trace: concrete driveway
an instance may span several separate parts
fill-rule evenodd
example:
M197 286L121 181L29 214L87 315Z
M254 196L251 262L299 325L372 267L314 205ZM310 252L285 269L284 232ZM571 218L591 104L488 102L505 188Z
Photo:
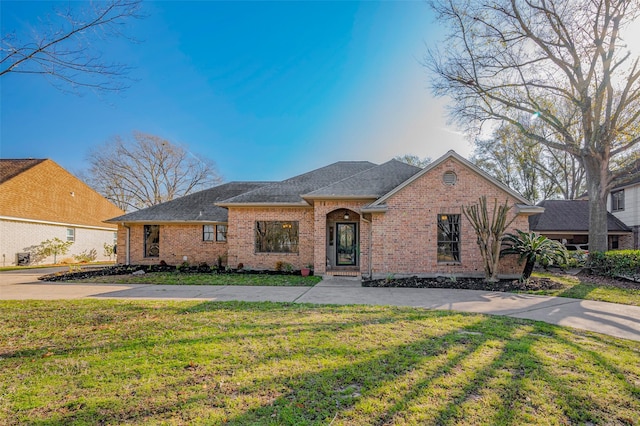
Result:
M430 309L449 310L507 316L529 319L601 333L607 335L640 341L640 307L602 302L521 294L467 290L442 289L380 288L362 287L359 281L334 278L325 279L314 287L200 286L180 286L143 284L137 285L45 283L36 278L53 271L45 269L0 272L0 300L40 300L97 298L199 300L222 301L265 301L322 304L354 304L408 306Z

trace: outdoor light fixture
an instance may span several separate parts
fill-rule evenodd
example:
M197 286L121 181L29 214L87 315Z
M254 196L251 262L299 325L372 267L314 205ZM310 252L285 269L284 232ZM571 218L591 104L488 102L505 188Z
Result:
M347 211L345 211L344 218L345 220L349 220L350 216L349 217L349 212Z

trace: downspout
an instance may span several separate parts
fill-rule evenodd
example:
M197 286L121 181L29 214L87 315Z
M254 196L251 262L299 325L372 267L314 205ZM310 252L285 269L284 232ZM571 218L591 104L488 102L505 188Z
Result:
M125 265L129 265L130 263L130 227L124 223L122 223L122 227L126 228L126 235L125 256Z
M364 214L361 215L361 220L369 224L369 228L368 249L368 278L372 280L372 221L367 220L364 216Z

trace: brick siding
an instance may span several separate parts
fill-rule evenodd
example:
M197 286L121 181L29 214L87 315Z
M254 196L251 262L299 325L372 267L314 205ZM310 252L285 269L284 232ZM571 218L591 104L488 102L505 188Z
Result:
M495 198L501 205L506 199L511 206L518 201L491 182L454 159L449 159L426 173L391 197L386 202L388 209L386 213L374 213L372 242L373 274L377 276L393 273L404 274L484 275L484 265L477 245L475 232L462 212L462 207L477 203L480 196L485 195L491 210ZM461 214L461 232L460 263L439 263L437 259L437 216L444 214ZM517 265L514 255L501 261L500 270L501 274L516 275L521 272L522 266ZM518 216L507 231L512 233L516 229L528 230L528 219L524 216ZM443 174L448 171L456 173L457 181L455 185L445 185L442 179ZM511 215L515 214L512 208Z
M288 207L276 208L244 208L230 207L228 216L229 224L227 236L229 246L228 257L229 265L234 268L241 262L245 268L256 269L274 269L277 262L285 262L291 264L295 269L299 269L313 262L314 256L314 233L313 208L303 208ZM257 220L264 221L299 221L299 242L298 253L255 253L255 224Z
M159 225L159 257L144 257L144 225L130 225L130 264L158 264L163 261L170 265L178 265L184 263L184 256L188 256L186 261L191 265L205 263L211 266L217 265L219 257L223 257L223 263L226 267L227 242L203 241L203 224L173 224L169 225ZM118 234L118 263L126 264L126 228L120 226Z
M457 160L450 158L396 193L386 201L387 211L383 213L362 213L361 208L375 200L315 200L313 207L230 207L228 213L227 243L202 242L202 225L160 225L160 258L145 259L143 255L143 225L131 226L131 263L156 263L162 260L170 264L179 264L186 255L190 264L201 262L215 264L217 257L227 255L229 266L234 267L241 263L249 269L274 269L277 262L286 262L299 269L310 263L314 264L315 273L320 275L327 272L327 224L343 221L344 210L350 211L349 222L357 222L359 226L359 255L357 265L362 273L372 272L374 276L385 276L389 274L406 274L480 276L484 275L484 266L477 244L474 230L462 213L462 207L477 203L480 195L486 195L491 209L495 198L502 205L506 199L510 205L520 202L508 193ZM255 249L255 222L259 221L297 221L299 225L299 253L257 253ZM444 213L461 215L461 263L446 264L437 262L437 216ZM501 260L500 271L502 275L519 275L524 266L518 265L515 255ZM527 216L518 216L507 231L512 233L516 229L529 230ZM119 234L119 262L124 263L126 231L121 227ZM457 177L456 185L443 184L442 177L446 171L453 171ZM510 215L516 214L512 208Z

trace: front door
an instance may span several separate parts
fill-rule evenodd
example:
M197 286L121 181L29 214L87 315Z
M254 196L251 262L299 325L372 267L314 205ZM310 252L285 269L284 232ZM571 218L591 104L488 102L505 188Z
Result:
M336 223L336 266L353 266L357 264L357 234L356 223Z

